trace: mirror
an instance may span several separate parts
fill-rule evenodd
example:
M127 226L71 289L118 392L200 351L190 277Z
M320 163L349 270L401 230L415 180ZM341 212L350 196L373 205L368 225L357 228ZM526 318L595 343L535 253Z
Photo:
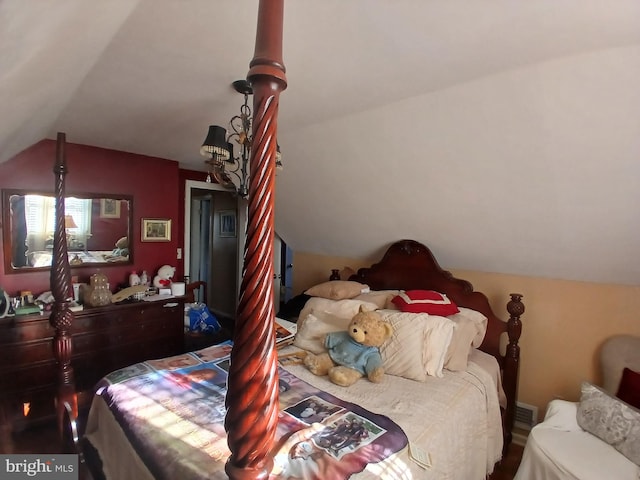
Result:
M67 192L65 203L65 222L70 268L132 264L132 241L129 245L133 230L132 217L132 197L127 195L71 194ZM55 197L53 193L18 190L2 190L3 236L5 273L27 272L50 269L52 255L55 218Z

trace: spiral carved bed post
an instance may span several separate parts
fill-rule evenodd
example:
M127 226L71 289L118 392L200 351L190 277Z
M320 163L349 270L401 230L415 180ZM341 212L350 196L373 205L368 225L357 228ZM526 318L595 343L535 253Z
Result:
M49 319L50 323L55 330L53 341L53 352L57 365L57 383L56 408L58 427L61 437L64 437L64 416L67 409L73 423L77 417L78 410L73 368L71 364L72 348L71 326L74 319L74 314L68 307L71 291L70 269L68 259L65 223L65 178L67 171L65 152L65 146L66 138L64 133L57 133L56 163L54 167L56 207L52 266L50 276L50 284L55 301Z
M243 273L228 383L226 402L227 411L225 423L231 455L224 469L231 479L267 479L273 465L271 450L275 437L279 411L278 394L277 356L275 346L273 292L273 264L275 162L277 143L277 118L280 92L286 88L285 70L282 58L283 0L260 0L255 50L248 75L252 86L254 99L248 206L248 224Z
M505 448L511 443L512 437L512 433L515 417L515 403L520 354L520 348L518 344L522 328L520 317L525 312L525 307L521 300L523 294L515 293L510 294L511 299L507 304L507 310L510 315L507 325L507 333L509 341L506 349L504 370L505 384L509 386L509 391L504 391L508 398L513 400L507 407L505 414L503 431L506 431Z

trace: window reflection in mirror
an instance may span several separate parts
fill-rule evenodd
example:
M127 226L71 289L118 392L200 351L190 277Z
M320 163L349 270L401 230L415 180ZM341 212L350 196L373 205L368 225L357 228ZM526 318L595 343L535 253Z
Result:
M132 197L120 195L111 197L95 195L67 195L65 201L65 223L67 246L71 267L91 266L132 263L132 251L129 241L132 224L131 213ZM52 263L53 239L55 224L55 197L51 194L11 191L3 191L3 223L10 227L3 230L5 265L6 273L39 269L48 269Z

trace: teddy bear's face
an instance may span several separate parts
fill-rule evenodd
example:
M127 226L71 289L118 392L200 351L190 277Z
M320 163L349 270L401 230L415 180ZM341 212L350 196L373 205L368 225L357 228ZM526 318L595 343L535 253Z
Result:
M163 279L170 279L172 278L175 271L175 268L167 265L163 265L158 271L158 276Z
M348 328L348 332L352 339L361 344L368 346L380 347L392 335L393 331L390 324L383 321L379 314L375 312L360 312L354 316Z

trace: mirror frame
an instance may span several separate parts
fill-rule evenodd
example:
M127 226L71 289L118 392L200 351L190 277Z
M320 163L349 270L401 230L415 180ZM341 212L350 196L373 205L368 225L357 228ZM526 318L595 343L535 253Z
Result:
M27 189L2 189L2 231L5 274L28 273L35 272L50 271L52 266L36 267L31 266L17 267L12 264L12 243L10 197L16 195L41 195L55 198L55 192ZM134 242L133 201L133 196L124 194L103 194L79 192L65 192L65 196L86 199L106 199L125 200L129 203L127 227L128 227L129 247L128 245L129 253L128 260L116 262L89 262L77 265L70 265L70 269L83 268L101 268L109 266L115 267L133 265L134 248L133 247Z

